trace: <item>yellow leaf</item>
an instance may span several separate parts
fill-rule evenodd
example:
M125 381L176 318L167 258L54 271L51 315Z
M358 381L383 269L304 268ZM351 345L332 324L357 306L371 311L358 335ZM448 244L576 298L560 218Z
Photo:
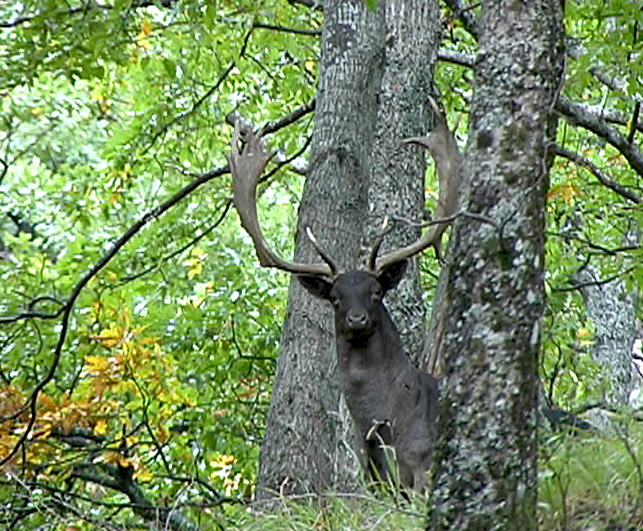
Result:
M44 108L40 107L32 107L30 111L32 115L38 117L43 115L44 113Z
M236 461L235 457L230 455L223 454L218 456L218 457L211 461L211 465L216 468L223 468L232 465Z
M123 332L122 330L115 328L116 329L105 330L101 331L98 335L90 336L90 339L100 340L102 346L106 348L112 348L117 345L122 340Z
M100 435L105 435L107 432L108 426L107 422L103 419L99 419L96 423L94 430L95 434Z
M142 24L141 33L147 36L151 34L153 30L153 28L152 24L149 19L143 19Z
M109 368L110 364L109 358L104 357L90 356L86 356L85 361L89 366L87 369L88 372L93 374L100 373L105 371Z
M588 337L592 334L591 333L588 329L584 328L579 328L577 331L577 337L581 339L583 339Z
M556 197L562 197L565 202L569 204L573 202L574 198L580 195L580 192L578 188L570 183L566 183L551 188L547 196L548 199L552 199Z
M139 481L143 482L147 482L153 480L153 476L149 471L141 470L142 471L137 471L133 476L133 478Z
M161 423L157 425L156 434L158 440L161 444L165 444L169 439L169 433L165 425Z

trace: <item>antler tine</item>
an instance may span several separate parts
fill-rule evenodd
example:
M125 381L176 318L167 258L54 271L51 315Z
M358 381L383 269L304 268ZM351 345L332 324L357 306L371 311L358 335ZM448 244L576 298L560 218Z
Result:
M414 144L419 145L427 149L435 162L437 170L439 183L439 195L435 215L436 221L446 218L451 218L455 215L458 205L460 182L461 155L456 140L436 102L429 96L429 102L434 113L435 125L428 137L415 137L404 140L403 144ZM399 260L410 257L431 246L435 247L436 253L439 258L442 236L446 229L449 221L434 224L424 236L412 244L390 253L377 260L377 266L380 270L384 266Z
M376 260L372 270L376 272L380 271L386 266L404 259L409 258L431 246L436 244L439 240L441 233L438 233L430 229L425 235L411 244L396 250L385 255Z
M314 235L310 227L306 227L306 233L313 246L317 252L321 257L328 265L331 271L333 277L335 277L339 274L339 269L328 253L323 249Z
M249 133L246 137L246 143L240 155L238 144L240 134L239 127L239 122L237 119L232 137L231 155L226 154L233 180L233 201L240 218L243 227L252 239L259 262L261 266L275 268L297 274L306 274L331 277L335 274L332 268L325 264L305 264L287 261L278 256L269 246L262 233L258 219L256 200L256 191L259 180L267 164L274 154L269 154L264 151L261 140L261 134Z
M379 232L376 237L367 261L367 266L368 270L372 272L376 272L377 255L385 236L390 230L388 226L390 220L389 216L385 216L381 227Z

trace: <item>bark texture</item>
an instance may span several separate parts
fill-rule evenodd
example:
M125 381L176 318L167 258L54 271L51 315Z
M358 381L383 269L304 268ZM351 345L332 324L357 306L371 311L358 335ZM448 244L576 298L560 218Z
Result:
M593 352L593 357L603 369L605 386L604 399L609 405L627 406L632 388L632 350L636 335L635 309L634 296L627 291L624 281L618 280L600 285L600 275L591 267L587 267L575 275L576 281L585 286L581 289L587 312L594 324L595 330Z
M297 261L319 262L319 258L305 236L305 227L312 227L319 241L344 269L358 266L363 226L367 212L368 182L370 152L377 119L377 99L383 67L383 18L381 9L374 12L367 9L362 0L329 0L324 3L321 77L317 101L311 160L300 208L296 239L295 257ZM340 488L352 485L357 468L348 464L341 456L338 423L339 390L335 370L334 332L331 308L309 296L294 278L291 283L286 317L282 333L281 346L265 437L261 448L258 497L265 498L277 493L318 492L330 487Z
M459 218L454 226L447 259L449 263L447 316L440 347L444 370L430 505L430 529L535 529L537 485L537 362L540 322L544 301L543 287L545 204L550 159L546 146L554 129L552 112L563 71L563 37L561 3L557 0L488 0L482 2L479 49L476 59L474 95L469 125L469 139L463 166L463 207L470 215Z
M358 268L384 215L395 214L418 220L423 210L425 155L420 148L399 145L405 137L426 135L432 118L427 98L432 78L431 66L435 59L439 18L436 0L395 0L379 2L377 11L370 11L362 0L332 0L324 3L321 80L318 93L311 160L299 214L295 256L296 261L319 261L303 232L306 226L312 227L318 239L344 269ZM360 481L359 450L351 420L340 399L337 380L334 332L331 309L304 292L296 280L291 283L272 401L260 460L259 497L267 497L276 492L318 492L325 489L354 490ZM423 343L424 317L417 269L414 265L397 294L387 301L409 353L417 359ZM407 227L388 235L385 247L403 244L418 234Z
M385 215L395 215L421 222L424 205L424 183L426 151L417 146L404 146L400 144L405 138L428 135L433 117L428 98L431 90L433 66L437 57L439 22L438 1L414 0L389 0L384 2L386 41L376 132L373 145L368 199L369 203L369 217L367 233L371 242ZM387 306L398 329L406 351L417 364L422 350L425 332L425 311L422 299L417 260L413 258L404 278L398 287L387 295ZM383 251L405 245L419 237L419 230L408 225L398 224L385 240Z

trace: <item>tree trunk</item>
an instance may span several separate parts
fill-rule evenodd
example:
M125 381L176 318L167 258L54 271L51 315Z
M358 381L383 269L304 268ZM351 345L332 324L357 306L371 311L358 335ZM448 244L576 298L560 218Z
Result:
M422 148L400 145L405 138L428 135L432 119L428 97L431 92L434 63L436 59L439 34L439 13L437 1L415 0L390 0L383 3L386 19L386 45L376 133L373 145L369 190L369 220L367 230L371 242L385 215L395 215L421 223L424 207L425 153ZM387 304L406 351L416 363L422 351L425 333L425 312L419 278L418 262L413 259L401 284L387 296ZM383 250L408 244L419 236L419 230L413 226L398 224L385 240Z
M319 260L303 235L304 227L311 225L320 241L345 269L358 267L384 215L395 214L419 221L423 207L425 155L419 148L400 145L404 137L426 135L432 115L427 101L432 79L431 67L435 59L439 18L436 0L393 0L381 3L376 12L369 11L362 0L325 2L322 47L322 67L310 168L300 208L295 256L300 261ZM360 469L356 458L359 448L347 410L340 403L335 367L335 344L331 309L307 295L296 282L291 283L290 294L266 435L263 443L260 467L259 496L266 497L271 491L300 492L318 491L328 488L354 490L358 484ZM408 278L388 301L408 352L419 355L423 345L424 316L417 267L413 266ZM418 230L405 226L388 236L384 246L398 246L416 237Z
M587 313L594 323L595 332L594 336L593 357L602 367L605 386L603 396L607 404L621 406L628 404L632 385L632 349L636 334L634 296L628 292L624 282L618 279L608 283L596 285L600 277L591 266L583 269L575 275L576 281L584 285L581 290Z
M537 482L537 362L540 322L544 304L543 289L545 204L550 158L546 147L555 128L552 111L563 70L563 39L561 3L557 0L508 1L504 0L483 0L480 24L480 47L476 57L474 95L469 124L469 139L462 170L464 196L461 204L468 213L456 221L447 258L449 265L447 314L440 347L444 370L430 505L430 529L536 529Z
M377 101L383 65L383 18L381 8L374 12L367 9L362 0L328 0L324 5L321 77L317 101L311 159L299 213L295 252L296 261L320 262L305 236L304 227L311 226L320 242L344 269L358 266L364 222L367 218L368 176L370 164L370 152L377 119ZM290 286L289 298L266 432L261 451L258 496L265 499L276 491L284 493L319 492L329 487L346 488L353 484L357 467L345 461L340 445L351 446L353 441L338 441L339 391L335 370L335 343L331 308L311 296L293 279Z

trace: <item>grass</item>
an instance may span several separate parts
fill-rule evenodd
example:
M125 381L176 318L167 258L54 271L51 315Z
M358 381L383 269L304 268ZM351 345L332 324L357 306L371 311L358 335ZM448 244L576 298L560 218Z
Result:
M539 474L539 505L538 509L540 529L550 531L565 531L586 530L599 531L636 530L643 529L643 429L634 422L621 424L611 436L562 433L545 436L541 442L541 456ZM227 506L217 520L223 529L274 531L291 530L375 530L424 529L426 525L427 497L416 495L409 501L401 502L386 494L329 494L319 496L311 495L279 499L273 507L254 507Z
M614 434L609 436L591 436L560 434L552 436L541 445L541 461L539 475L539 512L542 529L553 530L628 530L643 529L643 429L632 422L617 426Z

